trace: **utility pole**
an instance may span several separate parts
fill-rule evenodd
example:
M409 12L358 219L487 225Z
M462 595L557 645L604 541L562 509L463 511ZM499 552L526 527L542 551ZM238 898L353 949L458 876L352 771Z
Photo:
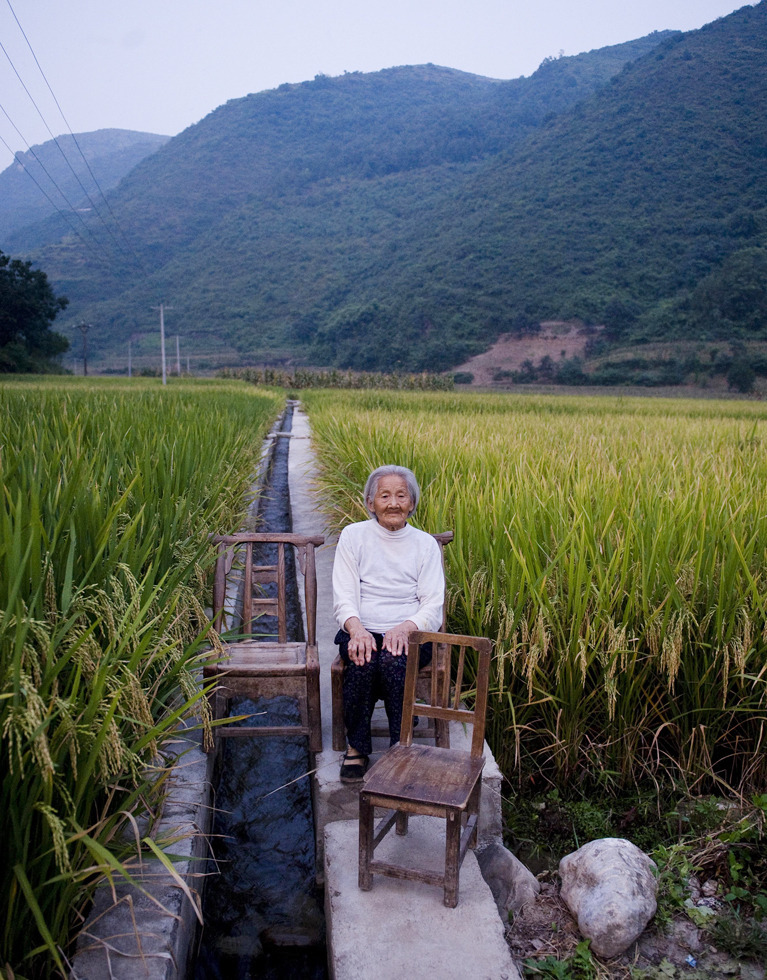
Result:
M179 342L179 336L177 333L176 338L176 356L177 372L177 376L180 377L181 375L180 349Z
M132 338L129 338L128 349L128 378L132 378Z
M160 323L161 345L162 380L164 387L167 383L166 363L165 344L164 317L164 307L161 303L159 308L160 314Z
M83 356L83 375L87 377L87 335L90 325L85 323L78 324L78 327L82 335L83 349L82 358Z
M164 313L165 309L172 309L172 307L166 307L161 303L159 307L160 317L161 360L162 364L162 381L163 385L167 385L166 355L165 348L165 336Z

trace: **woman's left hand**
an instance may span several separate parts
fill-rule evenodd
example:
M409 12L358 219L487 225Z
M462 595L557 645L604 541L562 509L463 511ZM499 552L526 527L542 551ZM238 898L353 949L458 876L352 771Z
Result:
M382 644L383 649L389 651L394 656L399 656L407 653L410 633L417 629L416 623L408 620L393 627L386 632L383 639Z

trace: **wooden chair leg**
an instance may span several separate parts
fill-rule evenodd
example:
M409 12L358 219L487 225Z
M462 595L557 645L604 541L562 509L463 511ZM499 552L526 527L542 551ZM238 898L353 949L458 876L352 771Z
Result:
M459 877L459 855L461 831L461 818L459 813L449 811L446 822L445 871L444 896L444 906L451 908L456 907L458 902Z
M308 691L306 695L299 695L297 699L298 703L301 725L304 728L309 732Z
M340 656L337 656L331 666L331 710L332 732L332 750L341 752L346 750L346 736L343 715L343 672L344 666Z
M396 835L403 836L407 835L408 829L408 813L404 811L398 811L396 819Z
M480 778L477 783L467 808L467 814L475 816L475 820L474 829L469 840L468 845L470 848L475 849L478 841L478 833L479 815L481 799L482 782Z
M309 750L314 753L322 752L323 745L322 738L319 667L317 669L308 671L306 680L307 686L307 703L309 732Z
M372 858L374 845L374 807L362 792L359 799L359 861L358 884L360 889L367 891L372 890L372 875L370 871L370 862Z

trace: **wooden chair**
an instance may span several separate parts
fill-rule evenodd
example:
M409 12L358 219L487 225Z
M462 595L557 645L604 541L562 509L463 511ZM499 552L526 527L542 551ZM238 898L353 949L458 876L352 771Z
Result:
M441 633L413 632L410 636L403 708L401 741L389 749L368 772L360 792L359 815L359 888L370 891L374 874L419 881L444 887L444 905L453 908L458 902L459 870L468 846L475 846L484 761L483 754L491 645L489 639ZM395 822L399 836L407 833L407 821L411 813L445 818L446 824L445 873L405 867L374 859L374 850ZM449 671L441 679L434 673L427 703L422 703L416 696L418 644L429 641L458 649L454 691L451 704ZM413 719L416 712L420 716L473 725L470 752L436 746L413 745ZM462 706L462 690L467 647L477 652L477 669L473 711ZM393 811L374 832L374 807L386 808ZM462 818L465 814L468 818L462 834Z
M343 684L344 662L338 654L331 665L331 700L332 746L334 751L342 752L346 750L346 733L344 721ZM447 727L437 720L434 727L421 726L414 737L423 738L436 738L438 744L449 746L449 733ZM432 661L421 670L419 677L422 684L430 682L433 668L443 670L444 651L435 646L433 650ZM444 571L444 547L452 541L454 536L452 530L432 535L439 545ZM388 736L388 728L375 726L370 730L374 736ZM443 611L442 630L445 625L445 615Z
M319 663L316 639L317 585L314 548L324 543L324 537L282 533L239 533L213 537L219 548L214 577L213 626L220 633L236 627L241 637L223 644L224 655L204 665L203 678L216 681L209 694L214 721L224 717L228 700L233 697L272 697L287 695L298 699L302 724L289 726L214 726L215 737L235 737L304 734L308 736L310 752L322 752L319 674ZM288 619L286 597L286 545L296 548L299 568L304 577L306 641L287 641ZM254 548L259 553L266 546L276 547L276 562L272 564L254 564ZM259 639L253 635L260 630Z

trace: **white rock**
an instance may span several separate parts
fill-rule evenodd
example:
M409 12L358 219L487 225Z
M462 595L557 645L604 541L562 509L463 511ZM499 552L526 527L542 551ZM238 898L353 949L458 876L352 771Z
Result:
M653 873L656 866L653 861L631 842L617 838L607 838L593 841L561 860L559 870L562 883L561 894L576 919L580 932L591 941L591 948L602 957L611 958L623 952L638 938L656 911L657 883Z

